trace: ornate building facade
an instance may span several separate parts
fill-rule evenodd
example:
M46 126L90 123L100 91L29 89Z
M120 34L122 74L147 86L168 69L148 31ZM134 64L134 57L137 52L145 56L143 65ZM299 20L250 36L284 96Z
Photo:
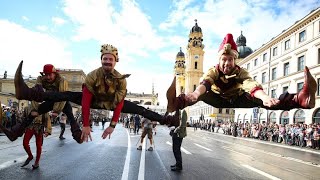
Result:
M320 123L320 85L320 8L317 8L275 37L248 56L242 59L239 59L238 65L247 69L253 78L262 84L265 91L269 96L277 98L281 94L286 91L290 93L295 93L301 90L304 82L304 66L308 66L312 75L315 77L318 87L316 94L316 103L315 108L309 109L295 109L288 111L283 111L279 110L275 111L258 108L246 109L235 109L235 121L240 122L273 122L278 124L297 123Z

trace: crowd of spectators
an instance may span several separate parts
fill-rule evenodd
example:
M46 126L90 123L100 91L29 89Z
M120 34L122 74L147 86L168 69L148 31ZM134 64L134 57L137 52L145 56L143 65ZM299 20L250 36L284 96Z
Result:
M10 129L11 128L16 124L22 122L23 110L18 110L17 108L8 106L2 106L2 120L0 120L0 122L2 125L3 126ZM59 125L59 117L53 118L51 117L52 125ZM51 113L49 113L50 115L51 116ZM0 131L1 133L1 129Z
M247 138L252 138L270 142L288 144L286 145L305 147L320 150L320 123L308 124L302 123L288 124L282 125L284 124L268 123L265 122L261 123L248 123L250 122L242 123L233 122L217 123L211 123L211 121L198 121L192 125L196 131L198 128L212 132L217 132L222 131L224 134Z
M15 108L3 106L2 108L2 112L1 111L0 113L2 113L2 119L0 122L3 124L1 125L7 128L10 128L16 124L21 122L22 113L23 115L22 111L19 111Z

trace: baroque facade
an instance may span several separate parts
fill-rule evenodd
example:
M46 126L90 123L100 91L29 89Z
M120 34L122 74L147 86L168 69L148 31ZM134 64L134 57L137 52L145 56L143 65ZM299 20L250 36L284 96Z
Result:
M316 103L315 108L309 109L295 109L288 111L277 110L277 111L263 109L258 107L250 109L235 109L235 122L273 122L278 124L297 123L305 123L309 124L314 122L319 123L320 121L320 85L320 8L317 8L278 35L245 58L239 60L238 65L248 70L253 78L262 84L265 91L269 96L277 98L284 92L295 93L301 90L304 82L304 66L308 66L312 75L314 76L317 82L318 86L316 94Z

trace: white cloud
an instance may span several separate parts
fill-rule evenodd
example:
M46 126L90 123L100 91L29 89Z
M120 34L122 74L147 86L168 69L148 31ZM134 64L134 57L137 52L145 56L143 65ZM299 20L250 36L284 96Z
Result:
M173 3L173 10L169 15L167 20L159 25L159 28L163 30L169 29L175 26L180 25L181 21L187 17L188 17L191 15L187 13L184 11L188 8L186 7L191 4L194 0L174 0ZM182 12L184 13L181 13Z
M66 23L66 20L63 19L58 17L52 17L52 20L55 25L60 26Z
M29 21L29 18L25 16L22 16L22 19L25 21Z
M116 10L112 5L110 1L94 1L89 3L89 1L80 1L66 0L64 11L66 15L70 17L74 23L78 25L74 39L76 41L92 39L104 43L108 42L115 45L120 49L126 49L123 53L139 55L143 57L148 57L148 50L153 51L163 47L164 43L162 38L156 35L156 31L151 26L150 18L140 10L137 4L129 0L125 0L121 1L122 9L116 11Z
M40 26L36 26L36 30L37 29L41 31L47 31L48 29L48 27L44 25L38 25Z
M71 67L72 63L72 57L70 52L64 51L65 43L55 38L44 33L37 32L26 29L21 26L6 20L0 20L0 28L2 33L0 33L0 50L1 48L0 59L2 63L3 61L0 71L8 70L8 76L13 76L16 68L21 60L24 60L23 74L27 76L30 75L34 76L38 76L40 71L42 70L44 64L51 63L57 66L61 64Z

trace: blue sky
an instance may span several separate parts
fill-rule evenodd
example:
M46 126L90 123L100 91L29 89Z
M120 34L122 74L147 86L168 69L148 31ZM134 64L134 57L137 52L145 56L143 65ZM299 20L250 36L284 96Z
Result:
M166 105L165 93L173 77L173 68L176 55L182 46L182 52L186 52L189 32L194 25L194 19L198 19L198 25L202 28L205 47L204 64L204 71L217 63L216 55L217 49L226 33L232 33L236 39L242 30L247 39L247 46L256 49L309 13L320 5L320 0L249 0L135 0L27 0L0 0L0 76L7 70L9 76L13 76L16 68L20 60L24 60L23 75L37 77L44 64L50 63L59 68L74 69L83 69L87 73L100 66L100 45L107 43L112 44L118 48L120 61L115 67L119 72L132 74L128 79L128 91L139 93L151 93L152 82L154 82L155 90L159 95L160 105Z

